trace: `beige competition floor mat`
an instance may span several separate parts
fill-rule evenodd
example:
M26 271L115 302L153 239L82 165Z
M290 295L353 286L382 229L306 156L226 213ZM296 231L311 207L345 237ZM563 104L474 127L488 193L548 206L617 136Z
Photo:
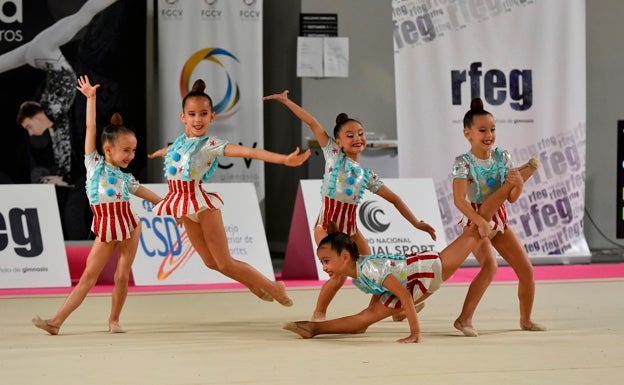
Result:
M110 295L90 295L66 322L59 336L50 336L30 324L32 316L50 317L63 302L65 296L0 298L0 383L4 385L33 384L69 385L130 384L136 385L177 384L378 384L401 383L484 385L543 384L619 385L624 383L624 280L614 280L538 282L533 319L549 328L548 332L527 332L518 330L518 314L515 283L495 283L487 291L473 322L480 334L477 338L462 337L452 326L467 289L467 284L446 284L428 300L425 309L419 314L422 332L422 343L403 345L393 341L408 334L408 324L385 320L372 326L366 334L354 335L320 336L307 340L280 328L283 322L308 319L315 303L319 288L289 289L295 304L290 308L264 302L245 291L130 294L120 321L128 333L112 335L106 332ZM335 317L354 313L366 307L369 298L352 287L345 287L334 299L328 315Z

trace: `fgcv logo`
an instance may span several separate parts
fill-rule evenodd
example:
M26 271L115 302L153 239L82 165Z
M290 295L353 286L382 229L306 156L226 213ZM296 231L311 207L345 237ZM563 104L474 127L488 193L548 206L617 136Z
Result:
M168 19L181 19L183 14L183 10L177 7L178 0L163 0L164 6L160 11L163 18Z
M260 17L260 12L256 7L256 0L242 0L244 5L245 5L245 8L241 9L240 12L240 16L241 20L258 20Z

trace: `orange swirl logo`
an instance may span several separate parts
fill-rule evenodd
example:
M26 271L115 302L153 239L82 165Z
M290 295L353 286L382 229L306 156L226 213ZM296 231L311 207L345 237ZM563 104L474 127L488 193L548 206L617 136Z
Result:
M191 78L194 71L198 64L204 61L217 65L223 72L226 79L226 90L222 99L218 101L213 100L213 109L216 114L216 120L224 120L235 114L239 110L240 94L240 90L238 85L232 78L226 67L220 59L220 57L228 57L239 63L238 59L231 53L225 49L213 47L209 47L198 51L191 55L185 63L181 71L179 84L181 96L183 97L188 94Z
M167 279L171 274L183 266L191 257L195 253L195 249L190 244L186 230L181 235L180 240L173 245L172 249L176 249L176 246L180 245L182 252L177 258L173 255L171 251L164 257L159 267L157 274L157 279L160 281Z

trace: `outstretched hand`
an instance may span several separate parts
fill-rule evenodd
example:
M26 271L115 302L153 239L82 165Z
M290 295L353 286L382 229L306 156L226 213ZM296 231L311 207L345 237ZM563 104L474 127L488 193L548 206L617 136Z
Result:
M161 158L165 158L166 157L167 147L165 147L155 151L150 154L147 155L149 159Z
M100 86L100 84L91 85L89 79L87 75L82 75L77 79L78 83L78 86L76 87L84 96L88 98L92 97L96 95L96 91Z
M302 153L300 153L300 149L298 146L293 152L288 155L287 155L285 160L284 165L291 167L295 167L299 166L305 162L310 156L311 154L311 150L309 149Z
M288 90L284 90L282 93L278 94L274 94L263 97L263 101L271 100L275 100L282 101L283 102L288 100L288 95L289 91Z
M428 233L434 241L437 239L436 233L434 228L429 224L424 221L421 221L417 223L415 227L420 230Z

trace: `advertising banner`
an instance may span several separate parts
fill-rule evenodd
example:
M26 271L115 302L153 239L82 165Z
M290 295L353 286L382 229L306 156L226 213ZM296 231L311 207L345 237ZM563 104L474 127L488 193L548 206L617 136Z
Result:
M585 1L579 0L458 2L427 0L392 0L399 151L399 176L404 177L433 177L445 234L449 243L463 232L458 224L461 214L454 204L451 173L455 157L469 151L470 145L463 135L463 116L469 110L471 100L478 97L483 100L485 109L493 114L496 122L496 147L508 150L516 167L536 157L542 165L525 185L522 196L516 203L508 205L509 224L520 238L532 261L554 262L588 261L590 254L583 232L585 185L586 112L585 37Z
M31 185L0 185L0 217L0 288L70 287L71 283L65 245L63 237L54 186L46 184L35 184Z
M263 77L262 54L262 0L249 1L231 0L214 1L192 0L177 1L157 0L158 31L159 111L160 132L166 143L171 143L175 138L184 133L184 127L180 120L182 109L181 101L190 90L195 80L202 79L206 82L206 93L213 99L213 109L217 115L208 132L208 136L213 136L249 147L263 148L263 128L262 81ZM255 184L258 200L264 199L264 164L258 160L221 157L219 167L212 178L213 182L249 182Z
M202 260L191 245L184 227L178 227L174 218L157 216L152 211L153 204L132 195L131 200L132 210L141 217L142 232L139 246L132 270L136 286L154 285L203 284L236 282L222 274L205 266ZM219 193L226 202L221 210L228 241L230 255L234 258L248 263L272 281L275 278L262 219L252 183L220 183L218 184L209 184L210 191ZM160 196L165 196L168 190L167 184L143 184Z

